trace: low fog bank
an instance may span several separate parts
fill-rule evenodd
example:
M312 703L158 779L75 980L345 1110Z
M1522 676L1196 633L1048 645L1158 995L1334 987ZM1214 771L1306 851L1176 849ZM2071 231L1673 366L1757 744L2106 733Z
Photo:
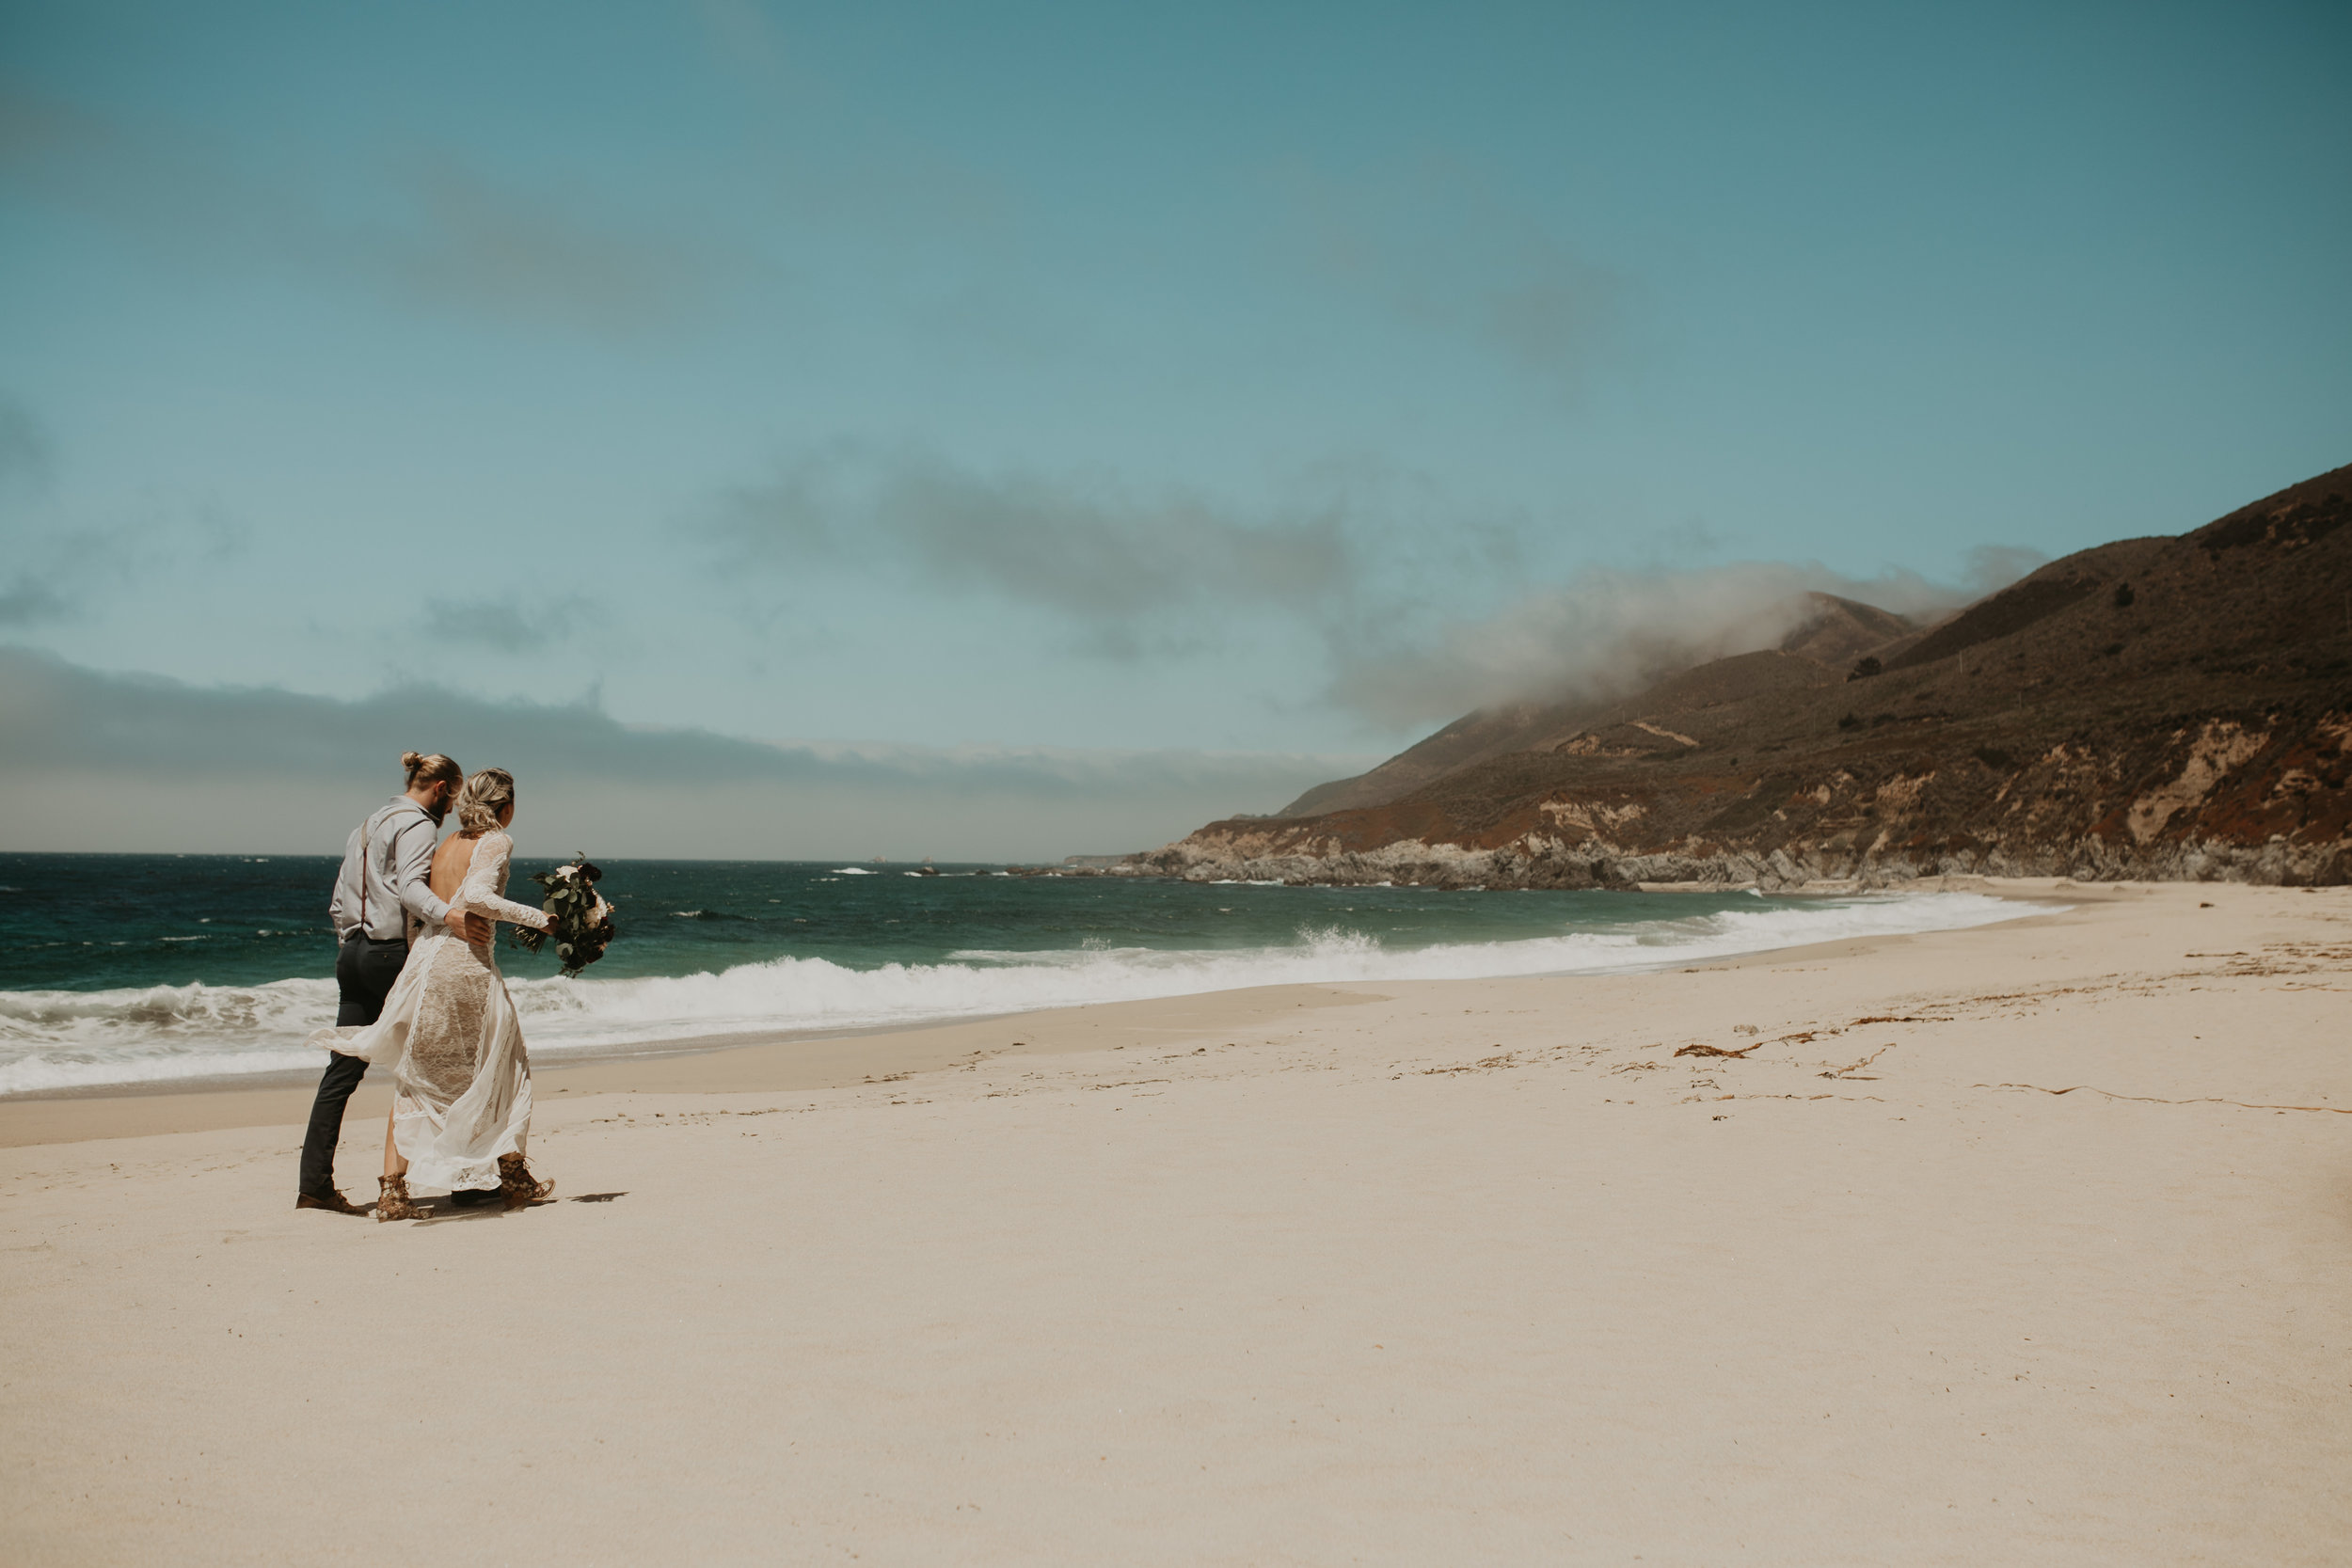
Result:
M1992 546L1974 551L1963 581L1943 584L1907 571L1857 579L1815 563L1748 562L1704 567L1640 571L1591 567L1560 583L1531 590L1491 615L1419 629L1392 625L1372 628L1342 641L1329 698L1378 722L1403 727L1448 721L1469 712L1519 702L1611 699L1632 694L1670 673L1722 657L1774 647L1819 612L1815 593L1856 600L1929 624L2011 582L2048 559L2035 550Z
M1039 860L1152 847L1236 811L1272 811L1306 786L1367 767L1371 757L758 743L705 732L632 729L593 707L493 703L434 689L409 688L350 703L267 689L203 689L160 678L98 673L22 649L0 649L0 848L24 851L335 853L362 813L398 789L402 750L446 751L469 768L502 765L516 774L521 802L515 832L523 855L777 859L869 857L983 861Z

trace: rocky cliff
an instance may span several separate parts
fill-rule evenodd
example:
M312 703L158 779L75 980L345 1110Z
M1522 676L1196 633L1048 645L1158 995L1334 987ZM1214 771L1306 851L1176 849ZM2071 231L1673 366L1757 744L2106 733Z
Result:
M1467 718L1371 773L1311 792L1281 817L1220 821L1132 863L1133 872L1320 882L1573 887L1701 881L1782 888L1826 879L1882 885L1936 874L2067 875L2082 879L2224 879L2309 884L2352 879L2352 467L2281 491L2185 536L2122 541L2060 559L1931 629L1848 602L1820 637L1680 672L1624 703L1526 706Z

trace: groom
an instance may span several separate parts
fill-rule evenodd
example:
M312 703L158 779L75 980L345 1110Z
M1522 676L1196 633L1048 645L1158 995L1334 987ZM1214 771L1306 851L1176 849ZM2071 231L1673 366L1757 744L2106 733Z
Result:
M487 942L492 929L484 916L453 911L431 892L428 878L439 825L463 784L463 774L451 757L404 753L407 787L352 832L328 911L339 939L336 973L340 994L337 1026L375 1023L407 957L412 928L440 922L469 943ZM369 1212L347 1201L333 1185L333 1163L347 1101L366 1071L366 1061L335 1053L323 1075L310 1117L301 1159L297 1209L321 1209L348 1215Z

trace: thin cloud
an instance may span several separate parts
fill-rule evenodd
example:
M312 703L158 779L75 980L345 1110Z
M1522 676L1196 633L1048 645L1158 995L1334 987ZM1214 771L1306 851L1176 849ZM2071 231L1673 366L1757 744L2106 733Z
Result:
M843 564L862 570L905 570L937 584L989 593L1059 612L1116 639L1136 637L1135 623L1232 605L1308 610L1347 597L1363 574L1362 552L1340 506L1249 518L1198 495L1174 490L1146 495L1108 479L1054 478L1032 473L979 474L922 452L843 446L784 467L769 481L726 495L713 531L731 565Z
M508 767L522 786L521 837L542 853L585 847L597 854L766 858L860 854L979 859L1036 858L1152 847L1235 811L1271 811L1310 784L1361 769L1373 759L1352 756L764 742L697 731L628 726L591 704L491 703L430 687L409 687L352 703L270 689L200 688L157 677L102 673L24 649L0 649L0 780L12 807L0 820L0 847L236 848L332 853L356 812L397 784L396 756L405 749L446 751L468 768Z
M99 526L36 526L28 522L8 526L0 536L12 568L0 580L0 628L20 628L77 619L97 610L110 594L167 573L218 567L239 561L249 547L249 528L211 507L202 507L191 517L159 517Z
M417 626L422 637L437 642L455 642L510 654L532 653L594 630L603 616L595 601L575 594L548 603L526 608L516 594L498 598L458 600L436 597L428 601Z
M780 83L787 80L787 70L791 55L783 34L766 11L753 0L691 0L690 12L699 27L714 65L739 71L764 81Z
M444 150L421 151L391 168L364 172L357 183L373 206L364 215L330 209L283 184L246 173L229 152L180 129L144 127L0 84L0 177L40 199L103 221L176 258L191 256L240 266L276 266L358 286L400 303L454 313L542 323L598 333L630 334L684 319L701 309L714 287L748 271L747 259L714 242L589 216L544 192L496 180Z
M321 255L362 277L374 273L383 291L425 304L491 315L536 318L597 330L628 330L675 322L691 314L735 263L707 247L640 235L596 223L539 195L496 182L444 151L415 158L394 182L410 209L400 227L348 235L322 234Z
M1813 563L1747 562L1683 569L1584 569L1559 582L1526 585L1526 526L1455 521L1440 497L1413 495L1408 517L1397 512L1398 476L1340 467L1310 476L1300 499L1253 516L1190 493L1143 494L1111 481L981 474L927 453L844 444L779 468L772 480L729 492L707 529L729 573L896 575L1000 598L1053 616L1075 634L1075 650L1113 660L1175 659L1211 648L1234 623L1250 620L1320 649L1327 667L1320 700L1389 733L1448 721L1477 707L1531 698L1624 693L1690 664L1774 645L1812 611L1808 593L1834 593L1910 615L1938 615L2014 579L2043 559L2027 548L1979 548L1957 585L1895 570L1861 580ZM1452 608L1480 602L1497 608L1467 615Z
M5 588L0 588L0 627L24 627L68 619L75 612L75 604L65 597L52 581L35 573L21 570L12 575Z
M61 563L50 559L28 527L11 516L0 524L0 537L12 566L0 580L0 628L27 627L68 618L73 610L57 569ZM56 470L53 446L46 432L28 408L10 397L0 396L0 499L24 503L48 491Z
M107 589L128 583L154 570L156 530L145 527L9 530L15 564L0 593L0 627L25 627L78 618Z
M1988 545L1974 547L1966 553L1963 582L1972 599L1993 593L2017 580L2052 559L2047 553L2028 546Z
M56 465L54 445L45 429L30 409L15 399L0 394L0 495L36 495L47 490L53 482Z
M1535 218L1498 197L1490 182L1468 167L1443 160L1427 160L1372 178L1343 182L1298 163L1285 168L1277 188L1289 217L1292 245L1320 280L1358 293L1408 323L1473 343L1565 392L1577 392L1597 367L1618 356L1629 284L1621 275L1590 260Z

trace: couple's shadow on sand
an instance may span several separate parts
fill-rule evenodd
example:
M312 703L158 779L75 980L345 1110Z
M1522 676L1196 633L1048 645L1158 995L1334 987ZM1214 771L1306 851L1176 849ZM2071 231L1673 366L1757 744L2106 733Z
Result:
M459 1208L447 1194L437 1197L417 1200L422 1213L411 1224L421 1226L500 1218L512 1212L496 1202ZM564 1203L607 1203L628 1195L624 1191L551 1197L524 1207L542 1207Z

